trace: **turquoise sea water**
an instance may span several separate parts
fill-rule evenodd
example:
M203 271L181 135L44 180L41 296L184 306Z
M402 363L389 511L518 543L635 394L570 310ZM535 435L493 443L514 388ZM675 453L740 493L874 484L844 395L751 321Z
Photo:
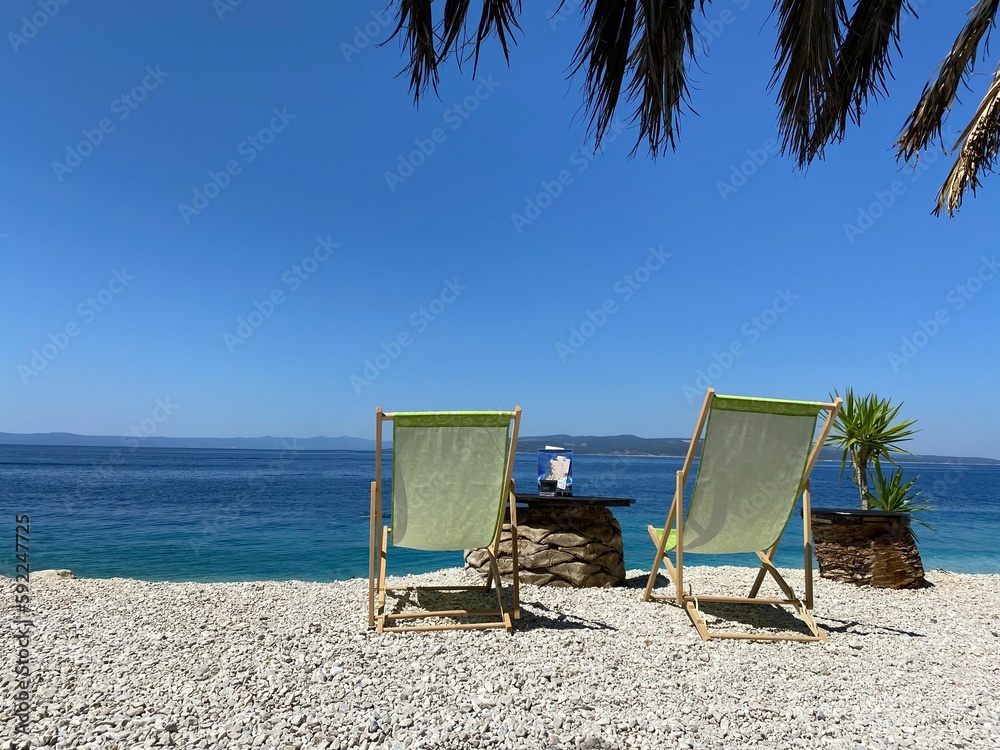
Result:
M13 576L15 515L30 514L30 558L32 569L69 568L82 577L122 577L175 581L302 580L318 581L367 576L369 485L374 475L374 453L347 451L253 451L239 450L12 446L0 444L0 539L6 538L8 549L0 548L0 575ZM919 487L934 499L936 509L924 516L936 530L915 526L925 567L972 573L1000 573L1000 466L907 464L907 474L920 474ZM663 524L681 459L653 457L612 457L577 455L574 460L575 494L636 498L633 507L613 509L623 528L627 569L650 567L653 549L644 528L647 523ZM819 464L812 476L814 506L855 508L856 491L847 479L839 481L839 463ZM460 553L425 553L399 549L390 556L392 573L421 572L462 564ZM779 551L778 565L801 567L801 534L792 523ZM518 487L532 488L535 481L535 454L517 456L515 477ZM734 557L697 556L692 564L735 564Z

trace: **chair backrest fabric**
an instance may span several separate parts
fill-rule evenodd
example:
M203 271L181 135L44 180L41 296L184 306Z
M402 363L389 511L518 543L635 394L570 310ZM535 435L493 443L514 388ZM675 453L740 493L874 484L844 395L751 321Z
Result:
M800 493L822 403L787 401L716 395L712 402L704 437L697 475L683 528L683 552L719 554L764 551L777 541L788 522Z
M512 412L397 412L393 414L392 505L392 542L394 546L426 550L455 550L485 547L492 543L503 517Z

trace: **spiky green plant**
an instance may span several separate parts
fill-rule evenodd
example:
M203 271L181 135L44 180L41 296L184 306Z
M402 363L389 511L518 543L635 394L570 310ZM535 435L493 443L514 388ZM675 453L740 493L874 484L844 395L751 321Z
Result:
M826 444L842 448L841 476L845 470L848 457L851 461L854 482L858 487L862 509L868 510L870 505L869 480L869 464L885 459L894 464L892 453L910 453L899 445L911 438L918 431L911 429L916 420L897 420L902 403L893 407L889 398L883 399L874 394L858 396L848 387L844 397L844 402Z
M869 489L869 504L876 509L888 512L896 512L912 514L933 509L926 499L922 498L920 492L912 490L919 476L915 477L903 484L903 469L898 466L888 478L883 474L880 461L876 460L874 464L875 471L871 473ZM928 528L934 528L927 522L916 517L912 519Z

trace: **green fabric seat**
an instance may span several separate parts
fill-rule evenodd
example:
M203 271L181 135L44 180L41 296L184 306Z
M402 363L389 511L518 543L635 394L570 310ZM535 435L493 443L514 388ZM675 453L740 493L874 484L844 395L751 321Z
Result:
M376 479L371 485L371 515L368 623L379 631L501 627L512 630L512 620L520 617L516 543L516 515L512 475L521 407L511 411L399 412L388 414L376 409ZM432 551L486 549L490 559L490 574L484 586L432 587L386 587L386 563L389 546ZM385 603L388 591L421 592L489 591L495 582L498 609L476 610L465 608L389 612ZM506 511L510 514L514 547L512 584L513 604L508 607L496 559ZM382 422L392 420L391 525L382 525ZM437 617L449 619L496 617L490 622L464 622L430 625L395 625L399 620Z
M682 470L677 472L674 498L664 527L647 526L657 551L643 599L671 598L686 608L702 637L760 637L751 635L714 633L707 629L698 602L715 601L793 605L810 628L812 636L779 636L794 640L820 640L826 638L807 611L812 608L812 554L809 524L810 496L808 478L840 408L840 399L827 403L717 395L712 388L708 390ZM756 553L762 564L748 597L709 597L683 593L683 565L686 555ZM801 495L804 511L806 592L804 600L796 596L771 561ZM661 563L666 569L676 589L672 597L652 594ZM763 599L756 597L766 574L772 576L785 598ZM689 503L684 504L684 485L697 460L697 472ZM817 436L817 418L824 410L828 413ZM675 563L666 555L673 550Z
M800 493L816 423L822 404L716 395L712 401L694 488L684 522L684 552L710 554L744 553L767 549L777 541L786 526Z
M504 488L511 416L511 412L462 412L440 413L396 412L393 416L393 451L391 541L394 546L426 550L458 550L485 547L492 543L501 519L505 500Z

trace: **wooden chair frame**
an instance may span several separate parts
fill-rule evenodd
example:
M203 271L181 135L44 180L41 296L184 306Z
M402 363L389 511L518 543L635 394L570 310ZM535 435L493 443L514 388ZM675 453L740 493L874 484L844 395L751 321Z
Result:
M513 468L522 407L516 406L511 415L512 424L504 481L504 505L494 538L488 548L490 573L484 586L426 586L386 587L387 552L392 527L383 524L382 507L382 423L393 419L393 414L383 412L381 407L376 408L376 479L371 485L368 627L376 627L378 634L387 631L420 631L466 629L504 628L509 632L513 632L513 621L521 618L519 595L517 518L513 476ZM463 609L415 611L394 613L386 611L386 597L389 592L429 591L433 592L462 591L490 591L495 581L498 606L496 610L473 610ZM508 513L512 539L512 606L507 605L497 561L502 531ZM462 618L467 617L498 617L494 621L430 625L394 625L398 621L434 617Z
M773 564L773 559L784 531L768 550L756 551L761 567L747 597L701 596L683 592L683 512L684 490L715 395L714 389L708 388L682 469L676 472L675 494L662 533L659 538L650 525L649 532L656 547L656 553L642 600L673 600L685 609L704 641L716 638L760 640L827 641L827 635L817 624L811 613L813 606L813 547L810 512L811 500L809 478L842 404L842 399L838 397L834 402L821 404L821 409L828 412L809 454L797 496L801 494L803 502L805 598L798 598ZM795 610L812 634L756 634L709 631L699 604L707 602L788 606ZM675 587L674 596L653 594L656 577L662 563ZM763 581L769 574L786 597L765 599L757 596ZM672 524L675 531L675 564L668 558L666 547Z

